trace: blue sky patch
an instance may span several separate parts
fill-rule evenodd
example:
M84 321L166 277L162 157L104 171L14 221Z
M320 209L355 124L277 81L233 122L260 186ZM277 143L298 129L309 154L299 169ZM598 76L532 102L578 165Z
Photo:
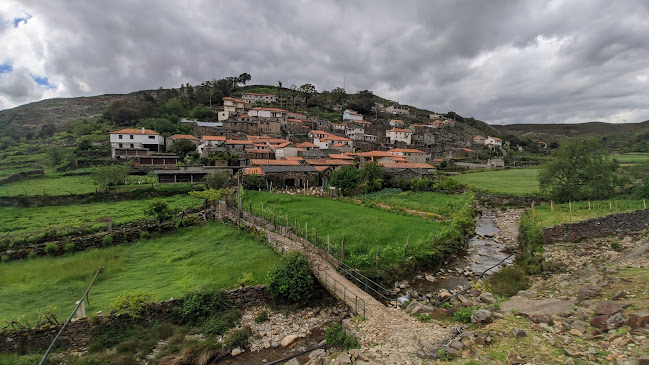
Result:
M48 78L46 77L42 77L30 74L30 75L35 82L39 85L47 88L52 89L56 88L56 86L50 84Z
M6 61L0 64L0 74L5 73L9 73L13 71L12 63L10 61Z
M15 28L19 26L21 22L22 23L27 24L27 21L32 18L32 15L27 13L25 13L24 16L14 18L13 21L13 25Z

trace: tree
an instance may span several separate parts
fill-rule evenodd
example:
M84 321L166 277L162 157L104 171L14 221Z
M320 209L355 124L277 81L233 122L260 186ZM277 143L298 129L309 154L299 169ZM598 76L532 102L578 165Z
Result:
M70 158L69 153L62 147L55 145L49 145L46 150L47 161L49 166L56 167L62 165Z
M210 120L216 117L218 115L208 107L204 105L197 105L191 110L189 114L192 118L200 120Z
M334 103L339 104L343 103L346 100L347 96L345 89L344 89L340 87L335 87L331 92L331 93Z
M169 151L178 155L180 159L184 159L187 154L191 152L196 151L196 145L189 140L185 139L180 139L175 141L169 149Z
M251 75L247 73L242 73L238 78L238 82L243 84L245 86L247 82L251 80Z
M342 190L344 194L359 187L361 179L361 174L360 170L353 166L344 166L337 170L332 174L331 181L331 185Z
M306 105L308 106L309 99L311 95L317 92L315 86L309 83L300 86L299 91L303 93L304 94L305 104Z
M227 188L229 180L229 176L227 172L223 171L216 171L205 176L204 182L207 188L211 188L218 189Z
M358 92L354 97L354 101L350 102L349 107L353 109L362 114L370 113L374 104L374 95L372 91L367 90L363 90Z
M190 195L197 198L205 199L206 203L212 204L213 206L217 206L218 202L222 200L230 203L233 197L233 192L229 189L225 188L219 189L210 188L202 191L195 191L189 192L189 196Z
M287 299L295 303L302 304L306 303L311 297L313 293L313 278L310 271L307 259L304 254L298 251L293 251L281 258L279 263L272 271L269 275L269 281L268 290L273 297L277 299Z
M172 218L174 213L172 209L167 202L160 200L152 202L148 205L144 212L146 216L154 217L159 223Z
M363 180L364 189L367 193L380 190L383 186L383 183L385 175L385 171L383 167L376 162L367 162L361 169L361 176Z
M106 189L109 187L115 186L123 183L126 178L129 174L130 168L128 165L112 165L108 166L100 166L94 167L91 171L91 179L101 188Z
M558 201L563 201L604 198L613 194L620 183L620 179L616 172L619 165L616 159L609 159L609 153L604 147L601 140L593 138L575 138L575 139L561 143L560 147L552 153L550 161L543 165L538 176L540 190L549 197Z

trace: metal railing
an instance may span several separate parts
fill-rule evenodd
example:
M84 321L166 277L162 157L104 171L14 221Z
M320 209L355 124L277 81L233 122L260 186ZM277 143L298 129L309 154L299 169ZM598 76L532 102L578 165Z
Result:
M324 275L319 272L315 276L319 276L320 280L327 289L335 296L343 300L343 302L352 307L356 315L361 315L365 320L366 316L366 304L365 300L359 297L344 285L344 284L333 277L329 276L327 271L324 271Z

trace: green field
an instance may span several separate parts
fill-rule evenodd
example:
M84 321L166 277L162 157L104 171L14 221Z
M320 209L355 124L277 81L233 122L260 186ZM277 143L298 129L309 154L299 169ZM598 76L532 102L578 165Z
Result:
M621 163L631 163L649 161L649 153L627 153L623 154L613 154L612 157L616 159Z
M249 203L253 204L254 215L261 215L261 207L263 203L265 219L272 220L272 210L275 209L276 221L282 225L286 225L286 214L290 225L294 227L295 218L297 218L299 234L304 237L305 224L308 223L309 240L313 239L314 227L318 232L318 244L326 249L326 236L330 236L330 250L336 257L340 256L341 241L345 242L346 262L355 267L362 268L371 268L375 267L376 247L380 244L380 267L385 268L406 260L404 247L409 235L409 255L419 253L432 249L433 236L438 232L448 230L448 222L438 222L418 217L390 212L338 201L311 197L280 194L272 194L265 192L245 191L243 202L244 209L249 210Z
M28 196L41 195L57 196L64 195L81 194L94 193L97 187L89 176L85 175L81 176L62 176L59 174L49 174L44 177L26 179L2 185L0 185L0 196L15 196L24 195Z
M10 232L10 237L14 239L41 233L51 228L61 232L82 227L90 229L96 229L106 227L105 223L96 222L98 218L110 216L115 224L121 224L147 218L144 213L144 209L152 202L158 200L164 200L174 209L180 210L190 207L196 207L202 204L203 200L183 194L164 198L157 198L127 201L107 202L38 207L0 207L0 232L6 233Z
M473 196L454 195L435 192L423 192L405 191L395 194L382 194L361 199L362 200L389 206L392 210L401 211L406 209L421 212L433 213L440 216L449 218L455 212L473 203Z
M525 168L523 169L514 169L469 173L453 176L453 179L471 186L495 193L510 195L524 195L538 193L538 183L537 176L540 169L534 168Z
M540 205L535 207L535 218L547 227L565 223L576 222L588 219L615 213L632 211L640 209L645 209L645 204L649 203L642 200L627 198L616 198L618 199L590 201L590 210L588 201L584 201L550 205ZM529 208L527 213L532 214Z
M63 257L47 257L0 264L0 318L0 323L15 316L25 315L29 319L34 319L37 312L55 306L60 321L72 311L77 300L81 297L97 269L102 266L105 270L99 276L90 293L90 301L86 309L89 314L100 310L106 311L117 296L136 291L154 292L155 300L164 300L206 287L221 289L235 286L243 272L251 272L256 283L264 283L268 272L278 261L278 257L268 245L244 231L218 223L208 223L204 226L182 229L172 234L135 243L88 251Z

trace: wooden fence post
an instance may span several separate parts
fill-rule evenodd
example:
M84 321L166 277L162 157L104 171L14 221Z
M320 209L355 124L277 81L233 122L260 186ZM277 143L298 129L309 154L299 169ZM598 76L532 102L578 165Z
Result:
M407 238L404 248L404 256L406 256L407 255L407 251L409 244L410 233L407 237ZM378 259L378 247L377 249L377 261Z
M376 257L376 267L378 270L379 264L379 256L380 244L377 244Z
M297 218L295 218L294 222L295 230L295 234L299 236L298 223Z
M317 228L314 228L314 243L317 247Z
M341 243L341 262L344 262L345 258L345 254L344 239Z
M305 231L304 235L305 241L306 239L308 243L308 221L305 221Z
M330 253L331 253L330 248L330 237L328 233L327 238L327 252Z

